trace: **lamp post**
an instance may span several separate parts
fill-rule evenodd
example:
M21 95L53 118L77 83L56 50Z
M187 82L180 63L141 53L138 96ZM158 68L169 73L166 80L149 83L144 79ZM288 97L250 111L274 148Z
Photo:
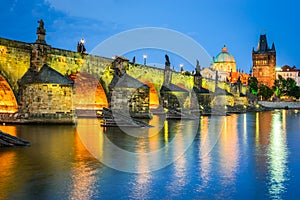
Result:
M182 74L183 72L183 67L184 65L182 63L178 66L180 66L180 70Z
M146 63L147 55L145 54L143 55L144 61L144 65L146 65Z

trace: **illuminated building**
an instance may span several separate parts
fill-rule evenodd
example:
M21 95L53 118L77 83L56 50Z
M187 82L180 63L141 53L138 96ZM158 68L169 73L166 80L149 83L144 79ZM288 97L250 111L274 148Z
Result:
M266 35L264 34L265 35L260 35L260 37L256 52L253 47L252 54L252 59L253 63L252 72L252 76L256 77L259 83L263 84L271 88L273 86L275 79L276 59L276 52L274 43L273 43L271 48L269 48Z
M222 52L217 55L214 59L213 62L213 67L212 65L213 70L229 72L236 72L236 63L234 57L228 52L228 48L224 45L223 49L222 47Z
M285 79L289 78L294 79L298 87L299 85L300 87L300 70L296 68L296 66L291 67L287 65L286 65L279 69L276 69L276 78L277 80L279 75L280 75Z
M212 69L207 68L202 71L203 77L208 78L215 79L216 73L215 71L218 71L218 80L221 81L226 81L231 83L235 83L239 81L241 81L242 84L246 85L248 84L248 80L250 76L248 74L238 71L237 70L235 58L234 59L233 55L228 52L228 48L224 45L221 52L213 59Z

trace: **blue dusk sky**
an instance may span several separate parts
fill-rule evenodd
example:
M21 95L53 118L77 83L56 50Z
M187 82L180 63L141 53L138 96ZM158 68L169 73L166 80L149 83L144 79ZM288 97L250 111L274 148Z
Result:
M77 42L84 36L88 53L99 44L111 36L130 29L148 27L160 27L174 30L186 35L202 45L211 57L216 56L224 45L228 46L229 51L235 58L238 67L247 72L251 69L252 61L251 55L252 47L256 48L260 34L266 33L270 47L274 41L277 52L277 65L282 66L286 64L300 68L300 59L298 51L300 43L300 34L299 15L300 3L296 0L287 0L283 1L275 0L213 0L209 1L199 0L166 0L162 1L156 0L148 1L142 0L18 0L2 0L0 9L1 13L0 24L1 22L0 37L27 42L35 42L36 36L37 21L42 18L45 23L47 43L53 47L76 51ZM165 55L161 55L161 61L155 56L148 56L148 62L155 63L163 63ZM140 51L136 53L136 61L143 64L142 52ZM172 65L179 66L176 59ZM192 70L192 66L188 66L186 70ZM135 56L134 52L127 56Z

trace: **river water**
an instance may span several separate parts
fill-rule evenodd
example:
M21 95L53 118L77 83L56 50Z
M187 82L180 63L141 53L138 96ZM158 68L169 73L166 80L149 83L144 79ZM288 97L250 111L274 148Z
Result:
M165 121L162 117L156 116L149 122L155 127L141 131L137 128L120 129L115 127L107 128L100 127L98 121L94 119L79 119L79 123L75 126L61 125L1 125L0 130L30 141L33 145L24 148L0 149L0 199L242 199L297 199L300 194L300 112L293 110L277 110L269 112L252 113L224 116L201 117L198 121ZM110 148L109 142L134 155L133 157L118 153L116 149ZM148 152L156 152L160 150L159 154L152 156L148 156ZM132 135L124 133L137 133Z

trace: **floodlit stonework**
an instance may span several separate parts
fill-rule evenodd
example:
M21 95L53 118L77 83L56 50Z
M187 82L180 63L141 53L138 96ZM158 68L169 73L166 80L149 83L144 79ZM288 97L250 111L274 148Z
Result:
M252 56L253 65L252 70L252 76L256 77L259 83L263 84L271 88L273 86L276 76L275 72L276 70L276 52L274 43L273 43L271 48L269 48L266 35L260 35L260 37L258 45L256 50L255 51L253 47Z

